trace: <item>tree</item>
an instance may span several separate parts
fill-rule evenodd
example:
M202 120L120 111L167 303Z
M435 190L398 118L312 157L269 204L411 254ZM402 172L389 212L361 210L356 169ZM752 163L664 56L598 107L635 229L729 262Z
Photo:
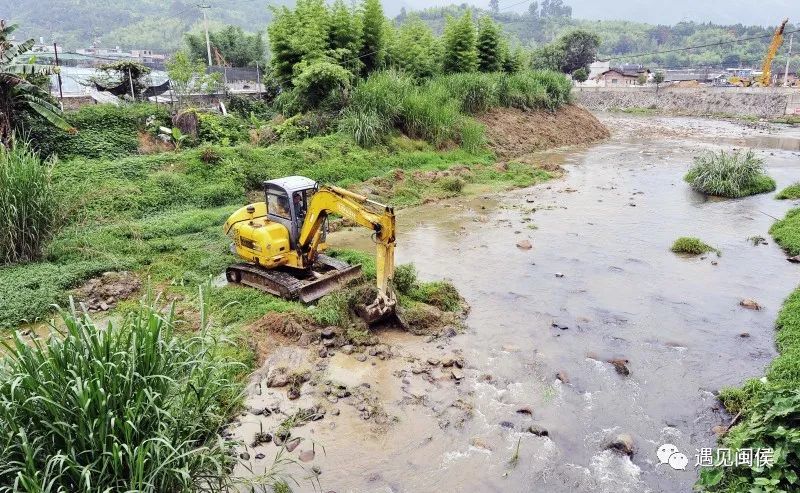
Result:
M313 62L300 62L298 69L298 74L293 81L294 89L304 108L313 108L325 105L339 106L347 89L350 87L352 74L340 65L326 61L315 61Z
M362 45L360 52L361 61L363 64L363 73L364 75L381 67L383 61L385 46L384 25L385 19L380 0L364 0L361 15L363 28Z
M413 15L410 20L402 24L391 38L387 51L387 59L388 65L402 70L418 79L428 78L437 72L438 56L437 41L429 26L417 16Z
M532 56L531 64L534 69L545 70L560 71L563 63L565 54L559 45L555 43L542 46L533 51Z
M539 17L539 3L536 1L531 1L528 7L528 16L533 17L531 18L538 19Z
M644 73L639 73L637 77L637 85L642 85L646 84L647 80L647 75Z
M489 9L492 14L493 15L497 15L499 12L499 0L490 0L489 3Z
M659 86L660 84L664 82L665 78L665 75L663 71L660 70L655 72L653 77L653 81L656 85L656 91L658 94Z
M561 18L571 18L572 14L572 9L570 6L564 5L563 0L543 0L540 15L543 18L552 18L556 19Z
M501 70L502 60L502 55L500 49L500 30L496 23L488 16L484 16L480 22L477 38L477 51L478 69L483 72L495 72Z
M331 9L328 36L328 51L331 58L341 63L354 74L360 74L362 63L358 57L362 42L362 28L360 16L345 4L343 0L336 0Z
M575 82L581 83L585 82L588 78L589 72L583 67L576 69L572 74L572 77Z
M6 25L5 20L0 20L0 140L4 146L9 146L13 139L14 132L22 129L23 118L34 114L42 117L46 122L63 130L75 131L63 118L60 109L55 105L43 88L30 81L29 79L53 74L55 69L22 62L18 60L35 45L33 38L18 44L11 43L11 34L17 29L17 25Z
M254 67L257 63L263 65L265 60L265 47L262 33L252 34L245 33L241 27L235 26L228 26L219 31L209 33L209 40L212 52L212 57L217 65L225 65L237 67ZM186 34L186 40L190 55L194 60L207 60L207 48L204 34Z
M323 0L298 0L294 11L284 7L273 9L274 17L268 28L269 40L272 54L271 63L273 72L276 78L282 85L291 87L292 81L295 74L295 66L302 61L316 60L325 57L329 47L328 22L328 11Z
M186 107L188 104L188 96L198 93L214 91L220 82L220 73L210 74L206 74L206 66L201 60L193 60L186 51L177 51L165 64L170 81L171 89L177 97L179 107Z
M471 12L467 10L459 19L448 18L445 26L443 38L443 56L442 69L446 73L474 72L477 66L476 34Z
M560 68L563 73L571 73L580 68L584 68L588 70L591 63L595 61L600 42L600 38L596 34L581 30L576 30L563 35L558 42L558 49L563 53L563 57Z
M103 64L98 67L98 74L90 79L93 82L106 89L118 89L118 92L134 99L138 99L142 93L148 86L146 78L152 72L150 68L138 62L130 60L123 60L119 61Z

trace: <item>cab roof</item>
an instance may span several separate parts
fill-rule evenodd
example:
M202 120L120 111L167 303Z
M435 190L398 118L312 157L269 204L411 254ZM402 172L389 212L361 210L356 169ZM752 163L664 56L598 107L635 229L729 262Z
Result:
M273 185L285 190L290 193L295 191L313 188L318 184L315 181L303 176L291 176L270 180L264 182L265 189L269 185Z

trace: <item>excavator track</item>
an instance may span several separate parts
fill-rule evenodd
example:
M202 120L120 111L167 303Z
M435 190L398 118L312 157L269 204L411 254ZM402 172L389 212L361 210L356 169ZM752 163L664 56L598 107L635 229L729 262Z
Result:
M312 268L307 272L284 269L274 269L268 270L253 264L245 263L240 263L229 266L226 271L226 277L229 282L247 285L286 299L297 299L305 303L310 303L333 291L345 286L352 280L361 277L361 265L350 265L345 262L326 255L319 254Z

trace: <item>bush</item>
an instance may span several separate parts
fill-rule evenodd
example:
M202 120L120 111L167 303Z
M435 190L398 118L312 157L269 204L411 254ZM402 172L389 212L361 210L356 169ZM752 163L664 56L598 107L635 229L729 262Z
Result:
M29 137L35 144L37 150L44 156L56 154L63 159L75 157L100 158L105 157L119 157L137 153L138 146L138 132L147 130L149 120L151 129L160 126L172 127L166 107L147 103L136 103L117 106L109 104L104 104L84 106L77 111L65 113L65 119L78 131L74 134L54 132L48 127L34 122L31 127Z
M224 116L214 113L198 113L198 139L203 142L225 146L234 145L241 142L245 142L249 141L249 136L247 125L240 119L232 115Z
M103 491L134 491L151 492L195 490L225 483L230 464L230 445L218 438L237 403L242 388L235 378L245 367L215 356L225 345L204 330L185 339L174 335L174 321L155 307L142 307L118 324L109 323L107 328L99 328L88 318L81 317L74 312L62 313L63 331L38 344L30 345L17 336L0 368L0 477L1 491L17 491L15 485L24 485L27 490L84 492Z
M60 209L51 184L51 169L55 161L47 160L44 164L30 148L29 144L15 141L10 149L0 146L0 264L29 261L39 257L43 245L52 235Z
M782 190L776 195L776 199L786 199L795 200L800 199L800 182L796 182L791 185L787 187Z
M411 137L424 139L438 146L451 141L460 143L464 148L473 152L484 145L483 129L481 125L467 118L467 114L478 114L497 106L514 107L527 110L538 109L555 109L570 101L571 82L561 74L544 71L532 71L509 74L464 73L436 77L418 86L409 76L393 71L375 73L355 87L350 106L339 128L354 138L359 144L370 145L384 140L393 128L397 128Z
M439 185L443 190L450 193L457 194L461 193L463 189L466 184L462 178L458 177L445 177L440 180Z
M672 251L676 253L681 253L693 255L698 255L710 252L716 252L719 256L719 250L705 243L698 238L694 237L681 237L676 239L671 248Z
M460 309L461 305L461 298L458 292L452 283L445 281L437 281L433 282L420 283L411 291L410 296L413 300L432 305L444 311L456 311Z
M733 198L737 198L772 191L776 186L774 180L765 174L763 166L763 160L755 156L752 150L744 152L740 151L729 153L722 151L718 153L708 152L696 157L693 165L685 177L685 179L696 191L710 195Z

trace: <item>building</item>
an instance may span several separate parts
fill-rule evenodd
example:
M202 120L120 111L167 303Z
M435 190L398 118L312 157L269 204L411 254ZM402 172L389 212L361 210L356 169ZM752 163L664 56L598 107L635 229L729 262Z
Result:
M609 87L620 87L636 85L640 82L640 77L644 76L645 81L649 80L651 76L650 70L640 66L625 66L612 68L602 73L598 77L599 85L603 85Z

